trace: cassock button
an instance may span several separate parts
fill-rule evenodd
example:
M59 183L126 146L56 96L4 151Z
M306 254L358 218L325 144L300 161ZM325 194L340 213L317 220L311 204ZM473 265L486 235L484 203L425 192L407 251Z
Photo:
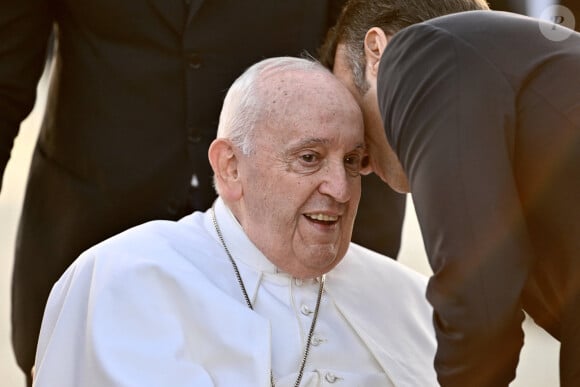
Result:
M306 305L302 305L300 310L303 315L308 316L314 312Z
M343 379L339 377L333 374L334 373L327 372L325 375L325 379L327 382L332 384L336 382L340 379Z
M325 340L326 339L316 336L312 338L311 345L314 346L318 346L324 342Z

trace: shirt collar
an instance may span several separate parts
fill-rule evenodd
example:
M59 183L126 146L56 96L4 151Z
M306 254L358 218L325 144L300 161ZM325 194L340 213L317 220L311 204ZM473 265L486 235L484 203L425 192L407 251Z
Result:
M231 211L219 196L214 203L216 220L223 235L224 240L233 258L238 265L243 264L259 272L271 274L278 273L278 269L253 243L248 237L240 224Z

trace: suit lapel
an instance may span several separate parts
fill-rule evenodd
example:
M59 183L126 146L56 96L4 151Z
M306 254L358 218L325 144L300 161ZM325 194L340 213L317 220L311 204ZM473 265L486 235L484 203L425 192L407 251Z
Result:
M187 7L183 0L148 0L154 10L168 25L172 30L178 34L182 34L183 30L186 12ZM200 0L194 0L194 2L203 2Z
M191 0L191 4L190 5L188 14L186 24L190 23L192 19L199 10L204 1L205 0Z

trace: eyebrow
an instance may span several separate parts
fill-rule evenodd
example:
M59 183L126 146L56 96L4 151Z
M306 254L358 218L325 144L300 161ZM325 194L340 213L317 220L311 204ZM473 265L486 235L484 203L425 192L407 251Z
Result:
M294 144L290 146L290 152L300 149L311 146L320 145L328 145L331 141L327 138L312 137L301 140ZM355 149L365 149L364 142L356 144Z
M322 138L313 137L309 138L303 139L294 144L292 144L290 148L293 150L299 149L310 146L317 145L326 145L330 143L330 140L326 138Z

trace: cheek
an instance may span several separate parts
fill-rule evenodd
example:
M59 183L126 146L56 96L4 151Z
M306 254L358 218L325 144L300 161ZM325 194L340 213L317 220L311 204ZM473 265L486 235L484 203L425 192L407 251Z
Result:
M362 194L361 186L360 181L360 177L355 181L351 183L350 188L351 195L350 200L348 206L348 214L349 218L345 221L345 228L344 232L348 230L348 228L352 229L359 205Z
M358 205L360 201L362 193L361 178L360 176L357 177L352 179L350 183L351 201L352 206L356 208Z
M297 182L288 182L283 179L277 179L272 176L268 176L258 181L253 182L252 191L247 194L252 197L254 210L261 214L256 216L262 219L273 227L283 227L287 228L289 223L294 220L298 200L297 197Z

